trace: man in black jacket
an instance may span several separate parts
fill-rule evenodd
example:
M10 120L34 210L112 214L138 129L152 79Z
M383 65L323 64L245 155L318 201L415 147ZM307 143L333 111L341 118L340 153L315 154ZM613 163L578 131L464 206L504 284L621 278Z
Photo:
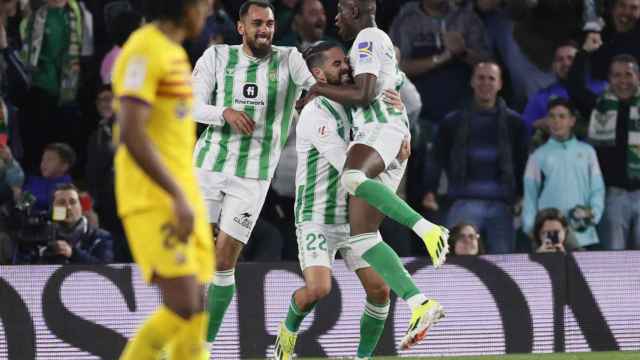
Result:
M527 138L526 129L520 115L507 107L505 101L496 95L502 87L501 69L495 62L488 61L475 64L471 81L474 94L472 102L462 109L451 113L443 120L435 145L435 155L438 166L446 172L448 181L448 196L454 201L447 217L447 227L451 228L461 222L472 223L483 233L484 244L489 254L511 253L514 249L515 240L513 207L522 193L522 179L527 157ZM427 190L435 193L440 175L438 170L437 174L424 174L432 180Z
M54 220L55 232L54 240L49 242L46 246L41 246L34 248L22 249L17 258L18 263L74 264L101 264L110 263L113 259L112 238L109 232L91 225L83 215L78 190L73 184L67 183L58 185L54 193L52 204L52 215Z

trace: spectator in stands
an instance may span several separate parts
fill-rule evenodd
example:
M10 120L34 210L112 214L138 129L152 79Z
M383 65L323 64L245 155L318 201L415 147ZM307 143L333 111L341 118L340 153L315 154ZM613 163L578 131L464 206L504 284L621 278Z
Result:
M8 26L8 18L16 15L17 7L16 0L6 2L0 0L0 51L2 54L0 57L0 143L9 143L12 152L16 158L22 158L22 147L19 129L19 123L17 114L17 110L14 105L18 103L25 95L29 86L29 80L23 64L19 58L17 48L18 41L10 38Z
M566 99L558 98L550 102L547 116L551 137L545 144L537 149L529 158L524 177L524 196L522 218L525 233L531 233L534 227L535 217L540 208L558 208L567 218L571 219L571 227L578 246L582 247L593 246L599 242L595 226L600 222L604 208L605 188L596 153L592 146L576 139L572 130L576 122L575 113L571 105Z
M277 45L286 46L293 46L302 51L310 45L321 40L336 41L324 35L327 24L327 20L324 6L320 0L299 0L294 9L294 15L290 31L284 34L278 40Z
M57 186L53 195L51 206L56 227L55 240L44 246L28 249L22 248L18 258L20 263L77 264L104 264L112 262L113 258L112 239L110 234L106 231L90 224L86 217L82 215L82 209L77 188L72 183L64 183Z
M513 207L521 194L521 183L527 156L527 141L526 130L520 116L507 107L506 103L497 94L502 87L501 69L495 62L479 62L474 68L471 83L474 94L473 100L462 109L449 114L442 122L435 143L435 159L440 168L445 170L449 181L448 195L454 202L448 214L447 225L452 226L460 222L467 222L473 224L482 232L488 254L511 253L514 249ZM430 192L435 193L438 185L436 181L427 185ZM439 174L432 178L439 179Z
M611 9L608 23L602 32L601 41L602 46L594 53L592 67L592 72L595 78L606 79L611 61L616 55L627 54L634 56L636 59L640 58L640 28L638 25L640 18L640 0L615 0Z
M392 23L389 33L392 40L400 49L402 56L400 67L415 84L423 100L422 119L437 123L449 112L461 105L461 101L471 95L468 87L471 71L471 64L490 55L488 39L483 24L473 10L471 4L463 7L458 7L448 0L423 0L418 2L410 2L404 5Z
M11 203L19 197L24 182L25 176L20 164L13 158L10 147L6 144L0 144L0 205Z
M107 84L111 83L111 74L113 65L123 46L131 33L141 26L143 19L141 14L132 10L125 10L115 15L111 24L108 24L108 31L113 42L115 44L111 50L106 54L101 63L100 74L103 84Z
M36 200L34 210L41 211L49 209L54 190L58 184L65 183L70 183L72 180L69 172L76 160L76 155L73 149L69 145L62 143L54 143L47 145L43 153L40 166L41 172L41 176L29 176L23 190L30 193L35 196Z
M463 222L455 225L451 228L449 244L453 255L459 256L460 255L470 255L474 256L483 254L483 247L478 230L473 224Z
M89 192L95 202L95 210L100 221L101 227L110 232L113 238L114 261L120 263L132 262L132 259L121 222L118 216L114 191L114 173L113 164L115 152L112 135L112 130L115 120L113 108L113 95L110 85L103 85L98 91L96 98L96 107L100 118L98 127L89 139L87 150L87 159L85 175Z
M296 6L301 0L274 0L272 2L275 9L274 14L275 12L276 27L275 25L276 32L274 36L274 42L280 41L278 40L282 37L289 32L292 31L292 26L294 15L294 10Z
M28 172L36 170L39 156L46 144L57 141L72 143L76 135L68 129L82 125L76 102L81 81L81 59L93 55L92 16L78 0L48 0L36 10L22 24L23 58L32 80L32 87L22 103L17 105L23 110L21 114L21 131L23 142L30 144L25 149L23 164Z
M233 45L240 44L241 40L233 21L227 12L226 12L221 0L214 0L211 7L211 12L206 20L204 28L199 37L192 41L188 39L186 48L192 64L195 64L207 48L215 44L223 44Z
M533 230L533 238L535 245L535 253L546 253L559 252L566 253L567 251L578 250L571 239L568 222L560 210L553 208L547 208L539 211L536 216L535 223Z
M588 36L582 50L577 55L569 75L569 92L582 114L588 115L588 141L595 147L602 169L606 190L605 209L599 228L599 236L604 249L614 250L631 249L640 249L640 153L638 149L640 145L640 139L637 135L640 131L640 76L637 59L630 55L617 55L612 59L609 70L609 89L599 97L588 89L585 83L586 70L589 65L591 53L601 45Z
M547 133L549 130L549 122L547 116L549 102L556 98L568 99L568 93L566 87L569 72L577 51L577 44L572 41L568 41L559 45L556 49L552 65L553 72L557 81L551 85L538 91L528 102L522 116L530 135L533 135L535 129L541 129ZM590 90L594 93L598 95L602 94L607 84L603 81L589 80L588 85Z

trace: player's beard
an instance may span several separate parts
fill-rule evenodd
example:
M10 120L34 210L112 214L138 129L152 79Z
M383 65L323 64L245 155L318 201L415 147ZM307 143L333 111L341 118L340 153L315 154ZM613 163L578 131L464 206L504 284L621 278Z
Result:
M267 37L260 37L260 39L257 35L252 39L247 39L247 45L251 50L255 57L262 58L266 56L270 53L272 44L272 39Z
M350 74L347 72L343 72L338 74L334 77L332 76L327 76L327 83L330 85L338 86L350 83Z

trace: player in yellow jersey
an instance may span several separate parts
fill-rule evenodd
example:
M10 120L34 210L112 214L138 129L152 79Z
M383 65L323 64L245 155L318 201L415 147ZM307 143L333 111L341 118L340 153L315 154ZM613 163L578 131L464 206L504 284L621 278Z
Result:
M205 217L204 206L192 165L192 153L195 142L195 122L191 119L192 101L191 69L187 55L180 44L186 39L197 36L201 31L210 5L208 0L148 0L154 21L135 32L126 43L114 67L113 82L120 133L120 140L115 159L117 205L134 257L146 281L155 284L160 288L163 304L144 323L122 353L121 359L156 359L167 344L171 359L203 359L208 357L204 344L204 336L208 317L204 309L204 284L210 281L214 267L213 238Z

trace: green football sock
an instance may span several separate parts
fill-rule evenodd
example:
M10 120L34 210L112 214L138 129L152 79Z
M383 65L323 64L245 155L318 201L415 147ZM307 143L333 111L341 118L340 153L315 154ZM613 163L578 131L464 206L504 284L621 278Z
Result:
M395 293L404 300L405 300L416 294L420 294L420 290L417 287L398 256L385 242L380 241L374 246L364 252L362 256L384 280ZM350 242L354 241L356 242L365 237L377 237L376 233L362 234L351 238Z
M209 286L208 293L208 300L209 322L207 332L207 341L211 342L215 340L227 309L232 299L235 292L235 284L227 286L220 286L213 284Z
M364 311L361 318L360 327L360 340L357 351L357 356L360 358L368 358L372 356L384 329L385 322L388 315L389 307L389 303L382 305L373 304L372 302L367 301Z
M315 303L311 305L309 309L305 311L300 310L296 304L293 296L292 295L290 304L285 322L285 325L289 331L296 333L299 329L301 323L306 316L312 311L315 306Z
M367 179L356 188L355 196L364 200L372 206L388 217L407 227L412 228L418 221L422 219L422 216L414 210L403 200L388 187L382 183L371 179Z

